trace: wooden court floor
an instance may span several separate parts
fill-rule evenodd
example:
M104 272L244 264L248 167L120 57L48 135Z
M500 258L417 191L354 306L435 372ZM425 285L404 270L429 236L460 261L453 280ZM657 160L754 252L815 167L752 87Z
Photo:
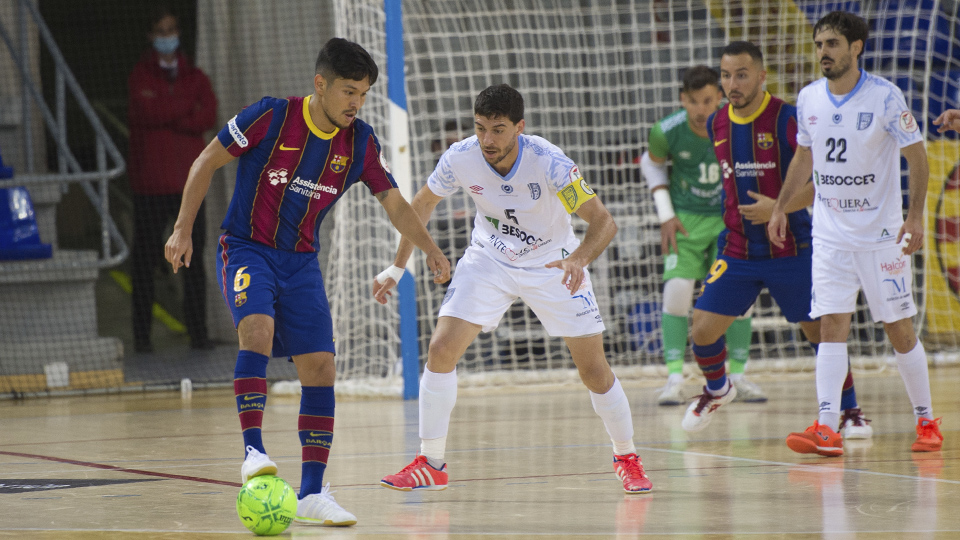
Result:
M755 378L772 398L768 403L725 405L709 429L691 436L679 429L683 408L657 408L653 383L625 382L635 421L637 446L655 490L647 495L625 495L612 471L608 438L582 386L461 391L448 440L449 489L441 492L403 493L380 488L379 479L409 463L418 447L416 401L342 399L338 402L334 444L327 473L341 505L358 516L357 526L339 529L293 525L284 537L329 539L614 538L766 538L895 539L960 538L960 368L931 369L935 413L943 416L944 450L930 454L911 454L914 420L897 371L858 376L859 401L875 429L873 440L849 445L843 458L808 457L792 453L782 441L789 431L802 430L815 419L816 399L811 375ZM233 396L228 390L195 391L188 401L170 392L0 402L0 538L87 539L251 538L234 513L242 449ZM298 487L300 452L296 431L298 398L276 397L268 400L264 436L267 450L280 467L280 475Z

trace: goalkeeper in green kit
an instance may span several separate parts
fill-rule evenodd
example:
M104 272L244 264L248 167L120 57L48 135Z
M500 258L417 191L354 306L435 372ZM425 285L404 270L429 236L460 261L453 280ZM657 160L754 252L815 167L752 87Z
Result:
M656 123L649 134L648 149L641 158L641 170L652 192L661 226L661 244L664 255L664 284L661 328L663 333L664 355L669 374L667 383L658 399L659 405L680 405L685 398L682 394L683 376L682 372L688 333L688 317L692 304L695 282L704 278L717 255L717 237L724 228L721 209L722 175L706 127L709 116L717 110L723 96L717 72L707 66L693 66L684 73L680 95L682 108ZM729 375L737 391L737 401L764 402L767 398L760 388L744 378L744 368L748 357L751 338L751 322L748 311L746 316L736 319L726 333L730 364ZM672 162L668 175L667 160Z

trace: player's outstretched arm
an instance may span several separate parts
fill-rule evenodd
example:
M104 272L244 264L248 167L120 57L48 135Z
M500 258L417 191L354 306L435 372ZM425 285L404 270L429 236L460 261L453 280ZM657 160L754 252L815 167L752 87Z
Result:
M436 206L442 198L435 194L425 185L416 195L412 203L407 203L397 188L376 194L388 214L394 226L402 235L394 262L393 268L404 269L415 245L425 252L428 266L434 274L434 283L445 283L450 277L450 265L449 261L432 239L425 225ZM391 288L396 285L396 278L387 275L381 280L375 279L373 285L373 295L378 302L385 304Z
M768 237L771 243L778 247L782 247L786 237L787 217L788 204L794 196L808 183L813 172L813 160L810 148L798 145L792 159L786 176L767 226Z
M927 191L929 172L927 156L923 142L918 142L901 149L901 153L907 160L909 171L908 191L909 197L909 208L903 225L900 230L896 239L898 243L906 237L907 241L903 248L903 253L909 255L919 250L923 243L924 232L923 215Z
M547 263L545 267L560 268L564 270L562 281L569 290L571 295L575 294L579 289L584 277L584 268L604 251L617 232L618 228L613 218L597 196L583 203L576 211L576 214L586 221L588 225L585 235L579 247L565 259L558 260Z
M948 109L935 119L933 123L938 126L938 132L943 133L949 130L960 132L960 110L956 109Z
M197 158L192 165L184 188L180 210L171 235L165 244L165 258L172 266L174 274L182 266L189 267L193 253L192 238L192 231L196 215L208 191L214 172L234 159L218 139L214 138Z

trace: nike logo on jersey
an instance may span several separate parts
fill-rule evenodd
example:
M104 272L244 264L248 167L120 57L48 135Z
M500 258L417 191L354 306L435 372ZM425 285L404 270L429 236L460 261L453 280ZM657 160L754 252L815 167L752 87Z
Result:
M289 147L285 146L282 142L279 148L281 149L279 150L290 151L300 150L302 148Z
M719 141L716 141L714 144L715 148L716 147L722 144L727 141L727 139L723 139Z

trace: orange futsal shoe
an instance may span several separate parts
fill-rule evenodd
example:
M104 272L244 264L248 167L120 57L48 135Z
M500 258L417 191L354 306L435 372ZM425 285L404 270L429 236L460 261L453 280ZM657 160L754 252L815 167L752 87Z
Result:
M843 440L841 436L828 426L822 425L816 422L801 433L790 433L786 439L787 446L792 450L798 453L815 453L822 456L833 457L843 455Z
M917 437L916 441L912 444L912 451L917 452L933 452L941 450L943 441L943 437L939 428L943 417L932 420L923 417L919 419L916 427Z
M616 475L623 483L624 491L631 494L636 493L644 493L652 490L652 483L644 473L642 462L635 453L624 455L614 455L614 468Z
M388 488L403 491L421 490L428 491L438 491L446 489L448 484L448 476L445 463L439 470L429 464L427 458L422 455L418 455L413 462L396 474L384 477L381 481L381 485Z

